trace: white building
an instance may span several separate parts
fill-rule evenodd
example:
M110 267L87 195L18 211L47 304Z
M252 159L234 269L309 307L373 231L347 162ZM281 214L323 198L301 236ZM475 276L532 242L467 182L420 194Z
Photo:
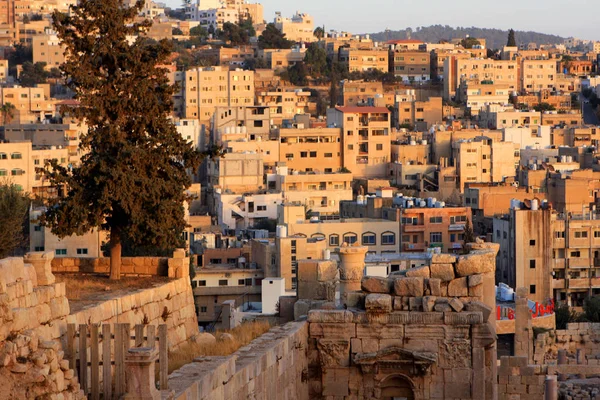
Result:
M230 229L246 229L254 226L262 220L277 219L277 208L283 201L282 193L246 194L231 194L221 193L221 189L216 189L214 193L214 208L220 226Z
M203 125L196 119L183 119L175 121L176 128L178 132L187 142L191 142L193 147L198 150L202 150L206 147L205 138L203 132Z
M314 35L314 20L309 14L296 12L296 14L291 18L283 18L280 13L276 13L276 17L274 21L276 28L286 35L286 38L295 42L312 42L318 40Z
M503 127L503 142L512 142L518 145L522 150L528 147L549 148L552 144L551 136L552 130L551 126L532 125L521 127L517 126L511 127Z

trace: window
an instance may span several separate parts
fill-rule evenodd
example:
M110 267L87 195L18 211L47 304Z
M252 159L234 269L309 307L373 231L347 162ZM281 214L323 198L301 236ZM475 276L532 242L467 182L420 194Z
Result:
M588 236L588 232L586 231L576 231L575 234L575 238L587 238Z
M40 225L35 225L34 227L34 231L38 232L42 230Z
M17 152L11 154L11 159L22 159L22 154Z
M200 308L200 312L202 313L206 313L207 311L207 307L205 306L201 306Z
M0 176L7 176L7 170L3 169L0 169Z
M245 286L252 286L252 278L246 278L245 281Z
M575 258L579 258L581 255L580 251L573 251L570 253L570 257Z
M214 259L210 259L210 264L221 264L221 259L213 258Z
M12 169L11 174L13 176L20 176L24 175L24 171L22 169L18 169L18 168L16 169Z
M461 215L463 216L454 216L450 217L450 222L451 224L455 224L465 222L467 221L467 216L465 215Z
M206 280L199 280L198 282L198 286L201 287L205 287L206 285Z
M349 245L351 245L357 242L357 235L353 233L345 233L343 237L343 241Z
M326 158L332 158L332 153L325 153L324 156Z
M257 211L265 211L267 210L267 206L265 205L259 206L261 205L257 206Z
M307 158L308 153L306 152L300 152L301 159L302 158Z
M560 239L564 239L565 237L565 231L555 231L555 238Z
M600 238L600 231L594 231L594 238Z
M383 144L376 144L376 150L381 151L379 150L383 150Z
M34 251L38 252L39 251L43 251L45 250L44 246L36 246L34 249Z
M435 224L441 224L442 222L442 217L440 216L436 216L438 217L430 217L430 223Z
M80 255L87 255L88 253L88 249L86 248L78 248L77 250L77 254Z
M317 152L315 151L311 151L310 154L310 158L316 158L317 156Z
M440 232L431 232L430 235L430 243L441 243L442 241L442 233Z
M536 294L536 285L530 285L530 294Z
M536 267L536 260L530 260L529 264L530 268L531 269L535 269Z
M245 284L245 279L238 279L238 285L240 286L244 286Z
M6 160L7 158L7 154L5 153L0 153L0 160Z
M362 244L365 245L376 245L376 237L374 233L370 232L366 233L365 232L362 236Z
M382 235L381 239L382 245L394 245L395 243L395 234L391 232L383 232Z
M337 235L330 235L329 240L329 245L332 246L338 246L339 244L339 236Z
M228 286L228 280L226 279L224 280L219 280L219 286Z
M535 240L530 240L529 242L530 246L535 246L536 242Z
M294 158L294 154L293 153L289 153L284 156L288 159L292 159Z
M228 258L227 260L227 264L237 264L237 258Z
M67 255L67 249L56 249L55 252L56 255Z

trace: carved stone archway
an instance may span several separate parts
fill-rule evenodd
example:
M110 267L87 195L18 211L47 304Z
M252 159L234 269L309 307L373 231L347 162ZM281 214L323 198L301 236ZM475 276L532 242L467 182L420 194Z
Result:
M400 374L396 374L388 377L381 382L379 386L380 391L380 399L385 400L415 400L414 385L412 381L407 377Z

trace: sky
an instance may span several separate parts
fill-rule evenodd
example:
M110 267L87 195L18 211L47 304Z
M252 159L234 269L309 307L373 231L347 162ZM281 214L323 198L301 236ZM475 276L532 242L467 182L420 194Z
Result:
M408 27L426 26L437 24L455 26L524 30L559 35L565 37L573 36L582 39L600 40L600 28L598 28L598 17L600 13L600 0L582 0L571 2L560 0L505 0L499 1L487 0L305 0L261 0L265 11L265 21L273 21L275 11L281 11L284 16L291 17L297 10L314 16L316 26L325 25L326 30L334 29L355 33L376 33L388 28L392 30L402 30ZM181 6L183 0L154 0L176 8Z

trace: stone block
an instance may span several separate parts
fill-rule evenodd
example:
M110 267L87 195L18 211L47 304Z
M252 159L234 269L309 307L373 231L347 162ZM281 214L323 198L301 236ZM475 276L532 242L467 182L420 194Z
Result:
M41 286L51 285L51 284L55 283L55 278L52 272L52 261L54 257L54 252L32 252L27 254L26 254L23 260L26 264L31 264L35 270L37 277L37 284Z
M351 311L345 310L310 310L308 313L308 322L334 323L351 323L353 320L353 315Z
M410 297L409 300L409 310L412 311L423 311L423 297Z
M449 304L452 309L457 312L461 312L463 310L464 306L462 302L458 299L456 298L452 298L449 300Z
M421 266L419 267L411 268L406 271L406 277L415 277L430 278L430 270L429 266Z
M432 296L424 296L422 300L423 310L426 312L432 312L434 308L435 304L436 297Z
M309 323L309 332L312 337L321 337L331 339L348 339L356 337L356 324L350 323Z
M433 309L434 309L435 312L444 312L444 313L453 311L452 310L452 309L448 303L436 303Z
M327 282L334 281L339 279L337 263L334 261L324 260L318 262L317 267L317 280L323 282Z
M431 278L427 280L427 285L429 289L429 292L431 296L440 296L442 295L441 286L441 280L436 278Z
M322 368L343 367L348 367L350 364L350 340L345 340L319 339L317 342L317 346L319 353L320 363Z
M410 298L406 297L395 296L394 298L393 309L397 311L408 311L409 305L409 299Z
M488 321L491 314L493 310L486 304L482 302L478 301L471 302L467 303L466 302L465 307L466 311L473 312L481 312L483 315L483 319L484 321Z
M349 369L345 368L327 368L322 371L322 396L349 396Z
M373 293L380 293L387 294L391 292L392 286L392 282L389 278L367 276L361 280L361 288L364 292Z
M495 271L495 254L490 251L482 250L480 251L474 251L469 254L459 256L456 263L455 270L457 276L462 277L479 274L487 273Z
M377 294L373 293L366 296L365 303L365 310L373 312L385 312L383 313L391 312L392 308L392 297L388 294Z
M472 275L468 276L468 287L471 288L478 286L483 284L483 276L482 274L478 274L476 275Z
M366 293L362 292L347 292L346 295L346 306L349 308L353 308L364 309L365 307L365 303Z
M380 350L379 349L379 340L375 339L362 338L361 340L362 344L362 348L364 353L375 353Z
M442 282L440 286L440 296L444 296L444 297L448 296L448 283L446 282Z
M481 298L483 295L483 290L484 286L483 285L479 285L477 286L468 288L468 293L470 297L472 297Z
M423 296L424 292L424 278L420 277L407 277L405 278L396 278L394 282L394 291L397 296L405 296L414 297Z
M431 278L436 278L442 280L440 281L449 282L455 278L454 267L452 264L432 264L430 268L431 272Z
M467 277L454 279L448 283L448 297L457 297L468 296Z
M452 254L446 254L448 253L444 254L433 254L431 259L431 263L434 264L452 264L456 262L456 258L458 257Z

